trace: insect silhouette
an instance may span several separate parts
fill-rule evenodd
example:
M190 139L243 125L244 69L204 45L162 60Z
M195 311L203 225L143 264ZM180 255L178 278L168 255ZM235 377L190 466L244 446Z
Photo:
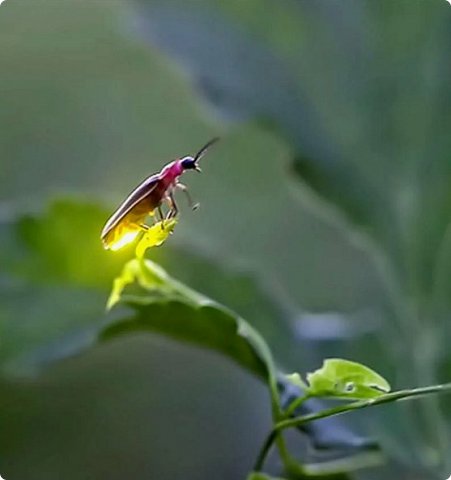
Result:
M101 239L105 249L116 250L133 241L139 233L148 230L148 226L144 223L147 216L153 216L158 221L162 221L162 229L165 220L175 217L179 210L174 195L174 190L179 189L185 193L191 208L195 209L199 206L193 202L186 186L179 181L180 176L187 170L201 171L198 163L207 151L219 138L214 138L201 148L194 157L186 156L171 162L164 166L161 171L148 177L133 190L107 221L101 233ZM162 210L163 202L167 203L169 210L165 217Z

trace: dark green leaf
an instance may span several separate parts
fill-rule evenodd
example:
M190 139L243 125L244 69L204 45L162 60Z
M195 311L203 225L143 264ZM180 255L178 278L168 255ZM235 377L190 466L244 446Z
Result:
M34 373L40 368L62 358L82 352L94 343L98 331L101 326L105 292L73 286L41 285L21 281L4 279L1 284L0 327L0 373L25 374Z
M262 337L244 320L232 312L174 280L160 267L151 261L133 259L124 267L122 275L116 280L109 306L111 307L121 300L131 306L134 313L115 321L105 329L102 337L106 339L128 333L147 331L155 331L183 341L192 343L218 351L228 356L269 383L273 394L273 399L278 405L278 400L274 395L276 391L276 372L271 353ZM138 295L124 295L123 288L136 281L144 292Z

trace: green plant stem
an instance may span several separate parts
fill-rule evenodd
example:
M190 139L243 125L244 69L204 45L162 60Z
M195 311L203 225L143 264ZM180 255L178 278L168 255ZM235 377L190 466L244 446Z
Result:
M253 468L253 472L260 472L262 469L267 456L274 442L277 438L279 434L279 430L275 427L269 434L266 438L265 441L260 450Z
M304 395L297 398L289 405L285 411L284 416L287 418L291 417L298 408L307 400L311 397L308 393Z
M286 445L286 442L282 434L278 434L275 440L279 453L281 459L284 465L285 472L290 472L293 468L293 464L297 464L291 456Z
M265 440L255 463L254 471L261 471L266 458L274 442L282 431L289 428L300 426L307 423L329 417L336 416L352 411L384 404L406 399L416 398L421 396L451 391L451 383L400 391L390 393L374 399L357 401L350 404L338 406L315 413L289 419L282 420L276 424Z

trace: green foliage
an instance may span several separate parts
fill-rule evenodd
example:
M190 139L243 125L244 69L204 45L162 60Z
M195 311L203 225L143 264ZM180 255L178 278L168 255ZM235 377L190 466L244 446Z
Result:
M1 42L9 47L0 51L0 62L9 73L0 79L0 89L7 92L0 114L0 146L4 160L0 180L0 200L43 209L49 197L67 190L101 200L108 208L99 228L131 189L144 177L159 170L163 164L180 155L192 153L205 141L220 133L221 141L205 160L204 174L187 173L186 181L194 198L202 203L199 211L183 217L171 242L198 255L212 258L219 268L230 268L242 264L258 282L275 279L294 301L296 307L353 309L369 303L375 292L375 274L363 265L365 257L349 245L341 230L318 218L297 198L290 173L291 150L283 139L255 121L238 124L224 123L219 115L213 115L199 95L197 83L180 74L180 69L158 49L147 45L133 27L134 1L115 2L67 1L40 0L39 6L29 0L28 9L12 3L0 17ZM289 368L293 369L303 360L300 350L281 348L280 353L297 357ZM56 28L43 30L36 22L41 18ZM38 61L29 63L30 44ZM185 32L194 25L189 22L177 32ZM182 213L186 210L185 199L181 198ZM23 65L28 65L29 71L24 75ZM322 247L319 255L312 246ZM283 241L283 254L277 254ZM10 122L18 116L22 122ZM259 75L259 84L266 75Z
M93 202L74 198L59 199L52 202L45 213L38 215L24 215L16 223L18 241L25 245L26 253L13 268L22 276L36 282L58 282L89 287L108 287L123 262L134 251L130 248L113 255L103 249L99 238L101 229L107 218L107 210Z
M338 5L328 0L281 2L277 0L142 0L115 2L26 1L26 7L9 0L0 9L1 78L0 145L1 154L0 204L0 365L13 373L25 363L31 368L95 345L100 330L104 339L144 331L156 332L223 353L265 380L273 369L263 337L286 372L306 368L323 356L348 356L377 367L385 375L407 385L426 385L449 375L450 256L451 174L450 166L449 66L450 10L446 2L351 1ZM191 151L222 129L223 140L205 166L203 177L190 176L188 183L203 206L197 214L183 215L176 234L164 248L149 253L156 263L129 261L133 248L113 254L103 251L98 236L107 216L135 183L174 157ZM449 474L449 412L433 400L416 405L409 416L400 415L409 407L393 409L376 422L378 439L390 434L390 451L411 450L406 465L416 461L430 469L432 459L441 458L443 471ZM395 398L382 393L390 388L381 376L361 365L330 360L304 382L299 374L289 379L306 394L383 401ZM17 204L41 210L48 197L69 189L85 196L87 191L111 205L105 210L95 202L64 199L52 203L43 213L17 214ZM340 328L326 318L323 328L330 341L322 343L304 327L303 316L308 311L331 312L341 320ZM104 302L109 286L125 263L123 274L116 278L109 304L122 306L104 318ZM227 118L228 123L211 116L199 92ZM194 292L191 287L232 308L238 315ZM174 57L189 74L183 77L167 57ZM157 263L189 286L190 290L159 269ZM275 399L275 372L269 375ZM352 382L355 391L343 392ZM304 407L302 396L293 402Z
M125 267L115 283L108 303L110 307L122 303L132 308L132 313L126 313L116 318L107 326L100 337L105 340L139 332L155 332L217 351L229 357L256 375L267 381L272 396L274 428L263 445L255 466L256 473L251 474L251 478L262 478L259 473L271 446L276 441L281 430L345 412L426 394L451 390L451 385L428 387L424 389L395 392L389 395L390 386L386 380L374 371L358 363L340 359L326 359L321 369L307 375L307 389L298 373L287 377L290 381L301 388L300 396L292 401L285 412L281 410L277 381L280 376L275 367L269 347L259 333L240 317L170 277L163 269L153 262L142 259L132 259ZM328 397L360 401L345 406L304 415L293 419L293 404L298 408L309 396ZM285 447L280 438L278 446L287 471L307 472L286 451ZM127 288L136 283L139 291L128 292ZM346 468L351 469L351 461ZM338 467L334 473L342 471Z
M307 383L303 381L299 373L294 373L286 376L287 380L298 387L305 396L312 397L328 397L342 399L352 399L356 400L363 399L377 398L390 391L390 385L383 377L369 368L361 364L347 360L341 359L325 359L321 368L306 375Z
M449 105L450 100L449 67L450 9L446 2L381 1L331 2L327 0L282 2L272 0L244 2L212 0L141 0L139 14L146 13L146 37L182 64L199 82L207 99L230 118L260 118L286 140L292 150L291 166L299 181L297 197L319 217L342 227L341 231L365 258L356 263L365 266L349 290L343 287L355 262L349 259L343 275L328 286L331 277L325 270L319 290L328 300L318 299L315 310L343 309L346 313L361 302L375 313L381 326L372 338L340 344L339 353L350 352L364 363L379 363L386 376L401 378L405 385L434 383L449 367L448 355L450 303L451 245L451 172L448 155L451 148ZM396 442L404 458L419 459L416 450L433 449L442 460L444 472L450 472L449 413L433 402L421 402L417 408L400 407L388 423L377 425L386 435L398 437ZM306 260L292 256L288 246L279 256L289 260L283 274L284 290L305 306L312 297L301 297L315 281L315 273L338 257L330 253L304 278ZM292 203L284 208L282 218L290 218L290 238L306 240L306 233L292 235L293 218L300 218ZM345 306L337 298L346 298L345 290L356 293L365 285L371 294ZM362 312L345 318L358 331L366 321ZM319 243L311 246L307 240L306 252L313 257L315 251L327 252ZM189 18L180 36L167 35ZM296 270L296 278L286 283L292 265ZM283 226L276 225L275 231L286 232ZM427 455L420 462L428 466Z
M161 246L166 240L170 234L172 234L177 223L177 219L173 218L162 222L158 222L150 227L145 233L139 241L136 247L135 253L138 259L143 258L147 249L154 247Z
M115 281L112 293L108 302L109 309L121 300L132 307L134 313L118 319L106 327L102 335L103 340L129 333L148 331L153 331L218 351L230 357L270 384L274 405L278 406L278 397L276 393L276 372L270 351L264 340L251 325L234 313L183 285L172 278L160 267L149 260L133 259L125 265L122 273ZM142 291L132 294L124 294L124 288L136 281Z
M373 239L389 258L398 281L430 293L433 287L437 256L443 242L451 212L450 195L451 171L447 160L451 142L448 132L451 126L444 104L450 99L449 85L444 74L450 68L442 62L448 56L449 10L447 3L398 1L395 9L385 0L381 11L369 0L337 7L326 0L281 3L276 0L250 0L244 8L241 1L195 0L166 0L142 0L143 12L148 14L147 34L153 42L178 59L203 81L205 95L221 109L229 114L264 117L289 141L294 153L293 165L306 189L316 194L321 205L327 204L335 218L346 219L350 235L356 227L365 237ZM190 18L182 35L176 37L165 34L185 16ZM227 50L228 57L216 60L207 54L224 43L235 47ZM185 41L194 31L198 41L187 50ZM351 38L359 38L358 46Z
M13 359L30 351L31 347L37 348L37 355L28 359L29 364L37 364L59 358L70 353L81 351L93 342L98 333L103 341L140 332L156 332L184 342L191 343L213 350L227 356L269 384L275 425L292 415L287 413L295 402L300 407L306 394L312 396L333 396L348 399L375 398L390 388L383 378L368 368L353 362L335 359L327 360L322 369L306 376L310 385L306 387L297 373L289 379L304 390L285 412L281 410L278 387L282 377L275 367L270 349L263 338L250 324L231 311L172 278L157 264L148 260L134 258L126 263L121 274L116 278L108 304L109 309L118 304L128 307L119 309L106 325L92 323L92 316L97 307L82 297L80 304L85 310L71 308L74 316L64 315L66 322L49 322L50 330L43 330L41 321L33 325L38 335L25 331L22 323L18 332L27 337L17 337L16 344L3 351L3 359L9 366L14 365ZM88 240L83 247L84 255L97 255L97 247L93 247L92 241L100 242L97 236L99 210L89 203L79 203L72 200L62 200L54 203L42 217L25 217L10 225L13 233L23 240L26 254L10 261L9 268L11 273L31 284L41 278L55 293L55 282L64 286L60 293L62 307L68 304L65 295L75 298L74 288L83 285L99 288L102 284L95 272L91 270L95 282L90 283L88 271L79 269L77 263L64 262L64 258L74 256L78 246L74 238L78 232L84 232ZM27 307L45 313L49 308L27 302ZM12 322L5 323L7 336L14 341ZM53 262L51 252L53 247L62 265ZM54 295L50 304L54 314L58 304ZM69 215L76 221L69 227L66 221ZM68 331L72 334L63 343L64 331ZM83 325L78 319L79 314L87 323ZM352 382L353 392L345 393ZM102 274L111 275L106 266ZM297 464L290 458L290 468ZM102 298L100 288L96 298ZM41 292L36 298L44 298ZM98 264L103 262L100 254ZM324 418L329 415L326 410Z
M41 285L30 282L12 279L2 282L2 301L0 307L0 373L14 376L40 372L43 367L63 358L85 351L92 344L101 321L106 292L73 286L55 285Z
M28 373L49 362L81 351L91 344L100 326L100 319L103 314L105 295L121 265L127 257L127 252L113 257L103 250L99 241L99 232L106 217L106 211L93 202L65 198L53 201L42 214L22 214L0 224L0 232L3 247L0 252L2 288L2 303L0 307L0 369L14 374L19 372Z
M199 301L206 298L182 287L154 263L147 260L145 269L134 259L124 264L133 254L133 246L114 253L104 251L98 235L110 212L91 201L72 198L62 198L52 202L42 214L22 214L11 220L0 224L0 232L3 248L0 253L3 277L11 279L3 285L0 324L2 337L9 340L2 342L0 360L12 366L25 355L29 367L36 368L42 360L53 359L73 353L89 344L98 329L102 328L105 303L105 296L113 281L114 285L109 303L110 307L117 302L126 284L131 283L138 277L139 282L146 290L147 296L154 295L156 299L187 301L186 292L190 291L189 299ZM264 332L271 328L273 339L279 333L271 319L276 317L277 311L269 298L259 293L252 280L215 268L212 263L193 253L175 249L166 244L164 250L152 249L152 254L157 256L162 263L185 275L191 274L191 283L202 280L212 293L223 294L229 305L239 308L262 324ZM252 335L243 323L240 328L243 334ZM73 344L73 348L60 348L58 343ZM235 295L232 288L225 288L234 284L237 288ZM25 323L23 319L31 316L30 321ZM259 302L267 302L262 309ZM261 299L256 301L259 294Z
M323 364L322 368L307 374L307 380L309 384L307 392L310 396L328 396L337 398L352 399L357 399L376 398L390 391L390 386L386 380L378 374L369 368L356 362L340 359L326 359Z

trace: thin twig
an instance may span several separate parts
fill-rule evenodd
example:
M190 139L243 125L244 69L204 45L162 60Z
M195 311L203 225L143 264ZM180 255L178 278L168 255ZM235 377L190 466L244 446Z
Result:
M405 400L427 395L447 392L451 391L451 383L400 391L389 393L374 399L357 401L346 405L342 405L318 412L284 420L277 423L267 437L259 453L254 468L255 472L261 471L265 460L274 442L279 434L286 429L300 426L313 421L343 414L352 411L393 402L401 400Z

